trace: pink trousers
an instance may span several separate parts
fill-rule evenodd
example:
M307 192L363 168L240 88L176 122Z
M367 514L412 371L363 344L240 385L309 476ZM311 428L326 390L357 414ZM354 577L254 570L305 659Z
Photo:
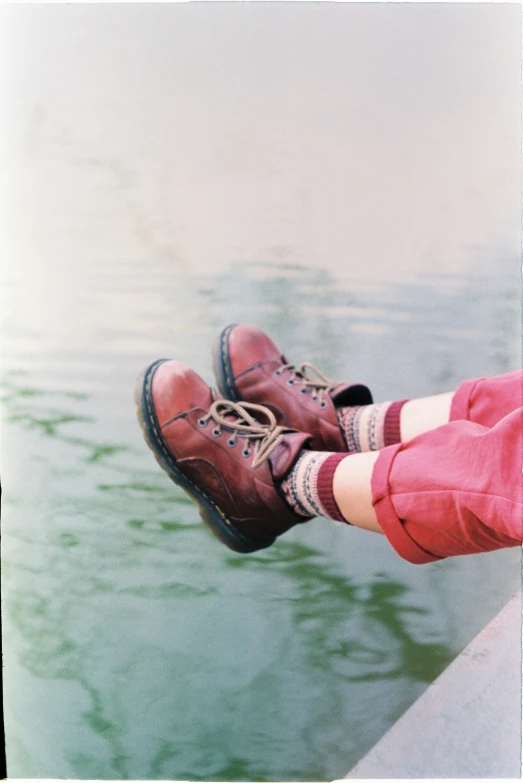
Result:
M453 398L449 423L414 438L410 441L383 449L375 465L372 477L372 501L379 522L390 543L402 557L413 563L421 564L456 555L470 554L521 545L523 514L522 502L523 464L523 371L517 371L506 375L467 381L459 386Z

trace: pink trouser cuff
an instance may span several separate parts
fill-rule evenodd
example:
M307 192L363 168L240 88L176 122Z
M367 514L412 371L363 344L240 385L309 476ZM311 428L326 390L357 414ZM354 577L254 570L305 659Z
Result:
M503 375L464 381L455 392L451 403L450 420L467 420L478 423L483 426L491 428L516 409L523 407L523 374L520 369Z
M427 563L451 556L490 551L505 547L521 545L523 512L522 498L523 426L523 371L517 371L501 376L464 381L457 389L451 402L450 421L417 436L410 441L389 446L381 451L374 466L371 481L372 502L378 522L393 547L401 557L415 564Z
M371 480L372 501L378 522L390 543L399 555L410 562L416 564L422 564L442 559L442 557L433 555L417 544L406 531L394 508L390 490L389 477L396 456L403 444L396 444L382 449L374 467Z
M474 389L480 380L474 379L472 380L468 380L460 384L460 385L454 394L452 399L450 413L450 421L459 420L469 420L470 399Z

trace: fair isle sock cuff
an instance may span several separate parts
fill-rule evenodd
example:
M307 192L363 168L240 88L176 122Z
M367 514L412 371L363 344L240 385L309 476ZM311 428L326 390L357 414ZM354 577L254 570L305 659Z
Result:
M345 440L348 452L361 451L359 435L359 420L361 416L361 412L364 406L348 406L336 409L336 413L339 425Z
M379 450L384 447L384 428L387 412L392 403L388 402L359 406L351 406L338 409L337 414L340 427L344 433L347 446L349 452L363 452Z
M280 484L280 489L286 501L292 510L298 515L305 518L311 518L317 516L328 516L320 501L317 490L317 477L322 464L328 457L328 453L304 450L301 454L288 475Z
M317 491L321 505L325 510L325 516L332 519L350 524L343 516L334 497L333 488L333 480L335 471L340 461L347 457L347 453L333 453L327 457L320 467L317 478Z
M400 416L402 407L409 400L405 399L391 403L385 415L383 434L384 446L388 446L401 442Z
M352 406L339 408L336 412L340 427L345 437L348 452L363 452L380 450L386 446L400 442L401 438L400 427L400 412L407 399L395 402L385 402L360 406Z

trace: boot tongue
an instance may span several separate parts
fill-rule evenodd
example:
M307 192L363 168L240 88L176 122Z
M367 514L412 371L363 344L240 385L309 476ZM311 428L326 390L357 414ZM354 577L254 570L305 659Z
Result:
M334 388L330 395L331 399L336 407L340 407L354 405L365 405L373 403L372 395L368 387L361 384L343 384Z
M282 480L289 471L294 463L300 451L312 438L309 433L296 432L285 433L284 440L272 453L268 459L270 465L273 478L277 481Z

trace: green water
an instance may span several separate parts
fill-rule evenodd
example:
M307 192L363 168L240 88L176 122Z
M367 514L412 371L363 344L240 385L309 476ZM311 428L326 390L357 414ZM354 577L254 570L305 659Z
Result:
M250 556L236 555L218 543L201 523L195 507L160 470L141 438L132 402L135 376L142 366L161 356L186 360L212 384L210 344L225 323L251 321L266 329L292 360L312 360L331 377L368 383L378 401L452 390L464 378L505 372L519 366L519 135L509 122L519 75L505 90L488 80L463 109L458 97L477 67L505 68L518 58L509 6L497 14L404 10L417 33L373 64L367 43L398 28L401 18L375 8L225 6L218 10L199 5L135 11L62 7L10 9L11 41L32 44L10 100L12 126L5 161L11 184L7 263L3 264L2 387L2 568L5 713L9 777L219 780L327 780L343 776L511 596L519 583L520 551L510 550L415 567L400 559L382 538L320 519L290 531L269 549ZM429 90L449 89L449 105L408 115L401 99L419 89L417 70L402 72L406 56L439 74ZM457 48L463 28L469 36L458 78L445 82L434 24ZM381 101L382 80L391 69L397 82L397 108ZM431 134L447 125L436 166ZM357 55L341 46L344 34L361 47ZM493 110L484 118L484 101L494 96Z

